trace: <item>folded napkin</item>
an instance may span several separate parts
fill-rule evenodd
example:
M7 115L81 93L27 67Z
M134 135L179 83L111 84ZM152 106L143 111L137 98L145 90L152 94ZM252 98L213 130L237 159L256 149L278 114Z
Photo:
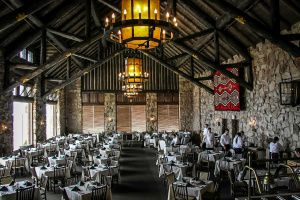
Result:
M71 148L67 147L66 150L69 150Z
M73 145L76 145L76 143L73 143Z
M237 158L236 161L241 161L240 158Z
M168 147L169 147L169 145L165 146Z
M29 149L25 150L28 151L32 151Z
M19 158L20 158L23 156L21 155L16 156Z
M46 167L50 167L50 166L49 162L46 166Z
M199 178L197 177L196 177L191 180L198 181L199 181Z
M108 158L110 157L110 154L106 154L105 157Z
M46 145L48 143L43 143L43 145Z
M70 191L82 191L76 186L74 186L74 188ZM80 184L80 186L81 186L81 185Z
M56 155L55 153L55 157L58 157L57 153Z
M43 166L39 169L44 170L48 169L44 166Z
M221 160L225 160L225 157L222 157Z
M58 163L57 165L56 163L56 167L61 167L62 165Z
M0 168L4 168L6 166L4 166L0 164Z
M98 165L94 163L92 166L95 167L99 166Z
M92 186L91 187L87 188L91 191L97 187Z
M172 160L168 162L172 164L174 163L176 163Z
M63 159L66 157L64 156L59 157L62 159Z
M32 186L32 183L28 181L27 181L22 185L28 186Z
M166 152L167 156L171 156L171 155L168 151L167 154Z
M40 149L37 148L33 151L38 151Z
M53 156L52 159L57 159L57 157Z
M13 186L15 183L16 182L12 181L9 183L9 186Z
M108 150L112 150L110 147Z
M98 182L93 182L92 185L100 186L101 184Z
M187 165L186 161L185 163L184 161L183 165Z
M104 145L108 145L106 142Z
M98 159L102 158L98 155L98 156L95 157Z
M108 167L106 166L102 169L108 169Z
M0 191L8 191L8 188L4 186L3 185L0 189Z
M203 151L206 152L208 152L208 150Z
M199 185L206 185L206 183L202 180L200 180L198 184Z
M102 148L100 149L102 150L106 150L106 148L104 147Z
M183 183L187 183L186 182L185 180L181 178L179 181L179 182Z
M106 164L105 162L104 166L108 166L107 162Z
M219 150L216 150L215 153L220 153Z
M176 153L176 155L182 155L180 153Z

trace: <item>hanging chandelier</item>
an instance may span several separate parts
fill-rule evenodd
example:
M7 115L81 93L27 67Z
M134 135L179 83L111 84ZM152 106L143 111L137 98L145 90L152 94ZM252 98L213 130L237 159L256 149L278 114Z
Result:
M179 36L179 30L177 26L176 18L174 18L173 23L169 22L169 13L166 14L166 21L160 20L160 0L122 0L122 20L115 23L115 16L113 13L111 24L108 18L106 18L106 26L104 35L105 39L111 42L116 43L123 44L127 48L142 50L146 50L155 48L166 42L176 40Z

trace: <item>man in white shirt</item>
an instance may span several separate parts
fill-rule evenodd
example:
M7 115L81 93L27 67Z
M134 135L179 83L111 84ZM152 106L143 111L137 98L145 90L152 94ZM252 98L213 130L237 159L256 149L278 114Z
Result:
M205 147L205 149L209 150L213 150L214 146L215 144L216 146L216 142L215 137L213 133L211 133L211 128L208 128L208 131L206 135L204 135L202 143L202 148L204 148L203 145L204 147L204 142L206 146Z
M186 128L184 132L185 136L186 137L190 137L190 133Z
M243 142L241 137L241 133L239 131L233 140L233 148L236 154L241 154L242 152Z
M279 157L279 151L283 150L283 149L282 145L278 142L279 140L279 138L278 137L274 137L273 142L270 143L270 149L271 159L278 159ZM279 161L275 161L273 162L277 164L278 162Z
M224 151L229 151L230 149L230 142L229 129L225 129L225 133L221 136L220 143L223 148Z
M171 145L175 145L173 146L180 144L180 140L179 139L176 135L177 134L172 134L173 138L172 143L171 141Z
M246 137L244 133L244 131L239 132L241 133L241 138L243 143L246 141Z
M205 124L205 127L203 131L203 136L205 136L207 134L208 130L208 124Z
M168 135L166 131L166 129L162 135L162 138L165 139L166 139L166 138Z

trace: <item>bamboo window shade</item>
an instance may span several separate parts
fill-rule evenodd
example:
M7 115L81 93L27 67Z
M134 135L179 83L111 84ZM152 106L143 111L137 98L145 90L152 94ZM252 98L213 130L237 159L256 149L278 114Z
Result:
M117 105L117 132L121 132L123 131L127 132L131 132L131 112L130 105Z
M83 106L82 121L83 119L83 133L98 133L104 131L104 106L102 105L92 105L90 106Z
M144 105L117 105L117 132L125 131L128 132L132 132L134 131L141 132L146 130L146 106Z
M169 132L174 130L177 131L179 130L179 109L178 105L158 105L158 131L163 131L165 130Z

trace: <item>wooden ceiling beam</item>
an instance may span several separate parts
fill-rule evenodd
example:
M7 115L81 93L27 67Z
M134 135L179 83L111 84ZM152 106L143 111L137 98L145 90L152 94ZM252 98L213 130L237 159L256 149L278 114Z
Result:
M212 89L205 85L197 81L196 79L172 66L166 62L162 59L155 56L151 54L147 51L143 50L139 50L148 57L154 60L158 63L162 65L168 69L188 80L195 84L196 85L200 87L205 89L208 92L213 95L214 93L214 91Z
M237 8L226 2L218 0L211 0L212 3L216 6L218 6L223 10L229 14L232 18L236 18L241 20L242 24L248 28L253 30L279 47L296 58L300 58L300 48L294 44L286 40L285 40L280 36L273 33L272 29L263 25L251 17L247 14Z
M175 60L184 56L189 55L187 53L183 53L175 56L173 56L165 60L167 62Z
M101 27L101 21L98 9L96 5L96 0L91 0L91 14L93 18L94 22L97 27Z
M84 69L70 77L71 78L67 79L47 92L47 93L42 96L42 98L44 98L48 96L52 93L53 93L57 90L62 88L68 85L73 82L80 77L94 69L111 59L118 55L126 49L122 48L107 56L101 60L90 66L85 69Z
M88 60L94 62L98 62L98 60L94 59L84 55L80 54L73 54L74 56L85 59L86 60Z
M178 39L176 40L182 42L192 39L193 39L197 37L201 37L214 32L214 29L209 29L201 31L200 32L189 35Z
M242 63L227 64L220 65L223 67L226 68L243 68L248 67L252 64L251 63L245 62L240 62Z
M164 11L162 16L162 20L165 21L166 21L166 15L168 11L169 14L170 19L171 17L173 6L173 4L174 0L167 0L167 3Z
M99 2L109 7L119 13L123 13L122 12L119 8L104 0L98 0Z
M41 1L37 1L34 3L27 4L23 6L0 18L1 23L0 24L0 32L6 29L20 21L21 21L27 17L27 16L32 14L39 10L45 6L57 0L39 0ZM17 20L16 18L17 16Z
M52 33L63 37L69 39L74 40L80 42L84 41L84 38L81 37L70 33L65 32L52 28L47 27L46 29L47 31Z
M27 74L23 76L18 80L15 82L11 84L6 88L4 92L6 93L11 91L14 88L18 86L23 82L31 79L35 77L40 74L49 69L58 62L59 62L62 60L63 60L71 54L76 53L78 50L83 48L92 43L96 40L101 39L99 38L103 36L103 34L99 34L95 36L82 42L77 44L70 48L58 54L56 54L50 57L43 65L38 68L37 68L30 73Z
M38 66L33 64L23 63L7 63L7 65L9 68L13 68L14 70L14 68L23 69L32 70L38 68L36 67L40 67Z
M209 76L207 77L194 78L198 81L202 81L209 80L213 80L213 76Z
M197 51L193 49L182 43L175 42L172 43L174 44L185 51L198 60L199 60L204 63L205 63L213 69L220 72L224 75L228 77L228 78L235 79L237 83L238 83L243 87L251 91L253 90L253 85L250 84L243 79L241 77L237 76L214 62L210 60Z

